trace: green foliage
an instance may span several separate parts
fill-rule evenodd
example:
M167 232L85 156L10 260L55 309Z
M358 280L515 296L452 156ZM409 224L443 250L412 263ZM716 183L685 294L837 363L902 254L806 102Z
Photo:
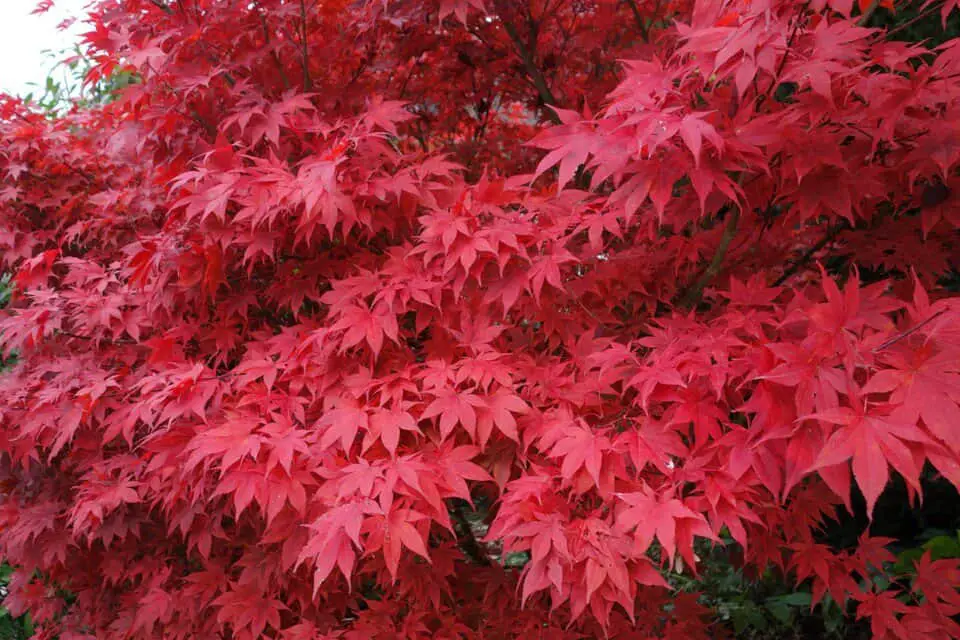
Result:
M915 564L925 553L929 552L932 560L938 560L948 558L960 558L960 530L954 535L944 534L932 536L926 542L919 546L905 550L898 554L896 563L893 569L897 575L908 575L913 573ZM933 530L927 533L933 534L938 531Z
M26 102L35 106L52 117L59 116L73 108L87 108L107 103L113 100L122 89L138 81L136 74L128 70L117 70L106 78L93 83L87 82L88 73L93 65L90 59L84 55L80 47L75 45L72 49L57 51L46 51L47 58L55 62L52 70L42 83L30 83L35 89L23 97Z
M879 10L874 13L867 26L879 28L886 28L891 30L890 40L897 40L909 43L922 43L929 48L933 48L960 36L960 13L954 11L948 17L944 28L941 16L941 3L899 3L895 12L887 10Z
M703 560L701 573L696 577L685 574L672 574L667 578L680 590L700 593L701 602L715 611L718 619L730 625L738 638L753 640L845 639L857 636L859 625L851 624L848 612L828 595L815 606L811 608L812 596L808 589L793 587L792 581L778 572L769 569L760 576L747 576L737 566L733 556L739 545L727 538L722 545L700 544L697 553Z
M18 618L14 618L2 605L3 598L6 596L6 591L8 582L13 570L9 565L3 562L0 566L0 640L19 640L28 638L33 635L33 626L29 616L22 616Z
M3 274L0 278L0 309L4 309L10 301L11 293L11 281L10 274ZM0 353L0 371L4 371L12 365L16 358L15 354L11 354L5 357L3 353Z

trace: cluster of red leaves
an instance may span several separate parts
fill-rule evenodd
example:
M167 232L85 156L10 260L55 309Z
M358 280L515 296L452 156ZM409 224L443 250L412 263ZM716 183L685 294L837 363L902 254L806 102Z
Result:
M954 561L921 562L909 593L875 586L872 571L890 559L885 540L864 536L857 551L833 551L816 537L824 521L861 491L871 512L893 473L919 498L925 465L960 486L960 301L936 287L955 259L960 223L960 41L931 50L864 26L878 4L840 0L627 0L337 0L100 0L89 17L90 82L127 67L141 78L108 105L50 120L10 98L0 104L0 264L13 275L14 299L0 321L0 343L17 361L0 382L0 556L18 566L4 606L33 614L40 638L583 638L714 638L723 632L694 597L671 592L662 569L696 573L695 540L734 539L749 566L774 568L870 618L877 638L960 638L960 567ZM492 501L486 540L476 540L461 505Z

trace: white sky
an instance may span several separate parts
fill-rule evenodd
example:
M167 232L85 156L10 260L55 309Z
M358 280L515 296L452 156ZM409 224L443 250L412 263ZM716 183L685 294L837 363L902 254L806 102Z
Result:
M0 0L0 92L24 95L34 89L27 83L37 83L41 88L56 58L45 56L44 50L62 50L70 48L80 40L78 35L90 29L78 19L66 33L56 28L65 18L83 16L83 9L90 0L54 0L54 7L44 15L30 15L39 0Z

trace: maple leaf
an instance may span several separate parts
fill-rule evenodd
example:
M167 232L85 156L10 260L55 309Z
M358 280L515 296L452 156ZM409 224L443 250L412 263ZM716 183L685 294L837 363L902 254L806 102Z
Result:
M479 410L477 424L477 435L480 446L484 447L488 441L494 426L505 436L518 443L520 441L515 414L519 415L526 414L529 410L529 406L519 397L502 388L484 399L484 406Z
M482 13L486 13L486 8L483 0L441 0L440 7L438 13L438 21L442 23L445 18L453 13L462 24L467 25L467 17L469 9L474 9Z
M304 433L295 426L290 419L282 415L274 415L274 422L265 425L258 431L263 437L263 443L269 447L270 452L267 459L265 471L269 473L278 465L288 474L290 474L295 452L304 455L309 455L309 450Z
M632 429L627 430L616 440L625 444L629 453L631 461L638 472L642 472L647 465L653 465L665 474L669 474L673 464L671 457L684 458L687 450L679 434L673 429L652 420L642 420Z
M201 430L195 435L188 445L187 450L190 454L185 463L188 470L203 462L207 464L208 460L217 460L222 471L231 467L244 458L257 458L264 440L257 430L259 423L250 416L235 416L233 420L220 425Z
M830 435L812 467L819 470L852 460L853 476L866 499L868 516L872 516L877 499L889 480L888 463L911 485L918 491L920 490L920 470L907 443L925 444L928 440L925 435L911 425L894 422L888 417L845 408L839 408L834 410L811 415L809 418L841 426ZM848 486L844 493L850 492Z
M559 249L543 256L532 265L529 270L529 290L533 293L535 300L539 303L544 283L548 283L558 290L564 290L563 280L560 269L561 265L572 262L577 262L576 258L565 249Z
M666 553L671 566L675 564L675 557L678 552L691 569L695 570L697 564L693 549L694 536L716 539L704 517L687 507L682 500L674 498L663 499L647 491L619 494L618 498L625 507L620 512L617 517L617 526L622 530L633 533L636 548L644 553L656 538Z
M537 165L534 177L538 176L559 163L558 184L561 189L570 182L577 167L585 163L588 157L594 150L596 143L590 134L591 128L588 122L582 121L580 114L572 111L553 108L564 122L545 131L529 144L551 151Z
M476 394L460 392L450 388L440 390L435 399L426 407L421 415L422 420L440 416L439 425L441 439L446 439L458 424L462 426L472 438L476 439L477 419L477 408L486 406L484 399Z
M694 113L685 116L678 126L678 134L694 156L695 166L699 167L703 140L709 141L718 152L722 152L724 147L722 139L713 126L703 120L708 114Z
M926 23L951 16L958 2L924 3L906 17L890 0L558 2L532 8L475 0L424 2L130 2L88 3L82 49L62 70L85 87L85 99L65 108L0 95L0 486L0 553L15 568L3 604L14 616L29 613L42 638L200 638L595 637L722 636L733 631L692 593L671 594L663 570L690 573L734 570L746 580L769 569L809 584L813 601L853 602L878 636L934 640L960 635L957 562L922 556L907 581L868 580L891 561L889 540L864 536L851 548L832 549L836 505L855 506L850 485L856 483L878 528L888 515L877 500L893 473L905 478L907 507L922 511L920 473L928 462L954 490L960 487L960 325L954 288L960 155L960 37ZM723 534L737 542L724 553L696 557L697 540Z
M916 578L913 588L914 592L922 592L929 602L934 602L937 609L948 615L955 615L951 613L960 605L960 596L955 587L960 576L960 563L955 559L946 558L934 560L930 551L926 551L916 563Z
M268 625L276 630L280 628L280 613L287 610L287 606L275 599L264 598L258 586L253 584L245 585L233 585L231 589L213 601L212 606L220 608L216 620L222 624L229 622L236 631L248 627L253 637L259 637Z
M46 13L47 12L54 7L54 0L37 0L35 8L31 12L31 14L37 15Z
M367 552L378 550L382 551L387 568L395 581L397 577L401 553L404 547L429 562L430 558L422 532L418 531L417 524L423 523L429 520L427 516L411 509L394 507L386 516L374 517L374 521L379 521L378 527L367 539Z
M53 266L60 254L60 250L48 250L39 254L32 258L23 261L14 278L14 282L22 289L26 289L44 285L50 275Z
M371 414L369 421L369 427L365 436L363 446L364 450L368 449L378 437L391 456L396 454L402 430L421 434L416 422L411 414L403 411L379 410Z
M356 549L362 549L361 530L366 516L377 513L378 509L371 501L358 501L335 506L309 525L311 533L307 543L300 552L295 566L299 566L306 558L314 560L314 572L313 591L315 595L336 565L349 584L356 559Z
M960 369L955 356L949 352L933 353L928 345L917 350L903 351L890 351L883 353L884 362L893 368L879 370L869 379L863 389L863 393L890 393L890 403L898 405L895 411L896 420L905 424L914 424L921 420L932 433L957 451L956 444L953 440L952 427L960 418Z
M319 442L320 449L327 449L338 441L345 452L350 450L361 427L366 431L369 427L369 415L366 409L354 402L344 398L338 398L334 407L324 413L316 425L322 432Z
M375 355L379 355L385 337L395 341L398 339L398 327L395 315L383 305L379 305L372 311L361 306L355 306L345 309L340 320L332 327L332 331L346 330L341 343L341 350L345 350L365 340Z
M383 100L379 97L370 101L367 106L364 116L364 120L370 127L379 127L392 134L397 136L396 124L413 118L414 116L404 108L407 105L400 101ZM476 2L480 0L472 0Z
M858 597L859 603L857 607L857 618L870 617L871 625L871 630L875 638L883 638L888 637L888 633L896 638L905 638L910 637L910 633L902 624L897 614L907 613L908 607L898 600L892 592L886 591L878 593L869 592Z
M552 456L561 460L560 474L565 480L572 483L580 470L584 470L596 486L601 486L601 473L605 457L612 448L612 443L607 435L595 432L582 423L557 422L555 426L540 438L539 445Z

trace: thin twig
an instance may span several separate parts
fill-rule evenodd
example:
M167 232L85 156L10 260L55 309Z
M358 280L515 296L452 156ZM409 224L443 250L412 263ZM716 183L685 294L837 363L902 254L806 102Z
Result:
M523 63L528 76L533 83L543 103L545 104L548 118L554 125L561 125L562 121L554 108L560 108L560 104L550 89L545 77L535 62L534 55L537 28L536 23L531 16L529 23L529 45L524 43L513 24L501 17L501 20L508 35L514 44ZM576 187L583 190L589 190L589 179L585 170L585 165L580 165L577 169L574 180Z
M422 150L427 153L429 153L429 149L425 139L423 128L420 120L417 120L413 123L417 126L414 132L414 137L420 145Z
M858 20L857 19L856 25L860 27L864 27L875 12L879 8L880 2L879 0L873 0L869 7L863 12Z
M719 273L729 247L737 232L740 214L740 205L733 204L728 206L728 218L718 246L709 265L693 285L685 291L680 300L680 306L690 309L696 306L701 299L705 288Z
M421 60L422 54L417 57L415 63L411 67L404 80L399 92L399 99L403 100L409 83L414 73L419 67L421 64Z
M533 58L533 53L520 37L514 25L507 20L503 20L504 28L515 46L527 73L534 85L541 99L547 107L547 115L554 124L562 124L561 120L553 108L559 106L555 97L547 84L546 80Z
M458 543L462 549L471 560L480 565L487 566L491 564L489 557L477 539L462 507L459 503L453 503L451 510L451 514L459 529L458 536Z
M931 14L940 10L941 8L937 3L929 7L910 20L907 21L884 33L884 39L888 38L892 35L910 27L919 21L930 16Z
M106 341L106 338L96 338L73 333L68 331L58 330L55 335L58 335L73 339L92 341ZM107 344L117 345L118 344L139 344L131 339L118 338L109 341Z
M285 90L290 89L290 84L284 67L277 53L276 49L272 46L268 22L265 14L260 12L260 16L266 46L270 49L271 58L272 58L278 70Z
M880 345L871 350L875 353L887 348L899 341L908 337L922 328L940 316L946 313L947 309L942 309L931 316L913 327L894 336Z
M169 6L162 2L162 0L150 0L152 4L163 11L169 15L173 15L173 9Z
M797 35L804 16L805 15L810 3L808 2L801 7L796 16L793 28L788 38L784 53L768 88L765 94L758 97L757 101L756 110L758 111L766 99L771 95L776 87L780 84L780 78L784 70L791 51L793 43Z
M302 64L304 83L304 90L308 92L312 91L312 78L309 69L309 65L307 33L307 21L305 0L300 0L301 36L301 46Z
M807 264L812 259L814 255L828 244L833 241L840 232L848 228L847 224L844 221L828 230L827 234L820 240L805 251L803 255L787 267L784 271L773 284L774 288L780 286Z
M631 11L640 33L641 37L646 44L650 41L648 28L640 12L635 0L625 0Z

